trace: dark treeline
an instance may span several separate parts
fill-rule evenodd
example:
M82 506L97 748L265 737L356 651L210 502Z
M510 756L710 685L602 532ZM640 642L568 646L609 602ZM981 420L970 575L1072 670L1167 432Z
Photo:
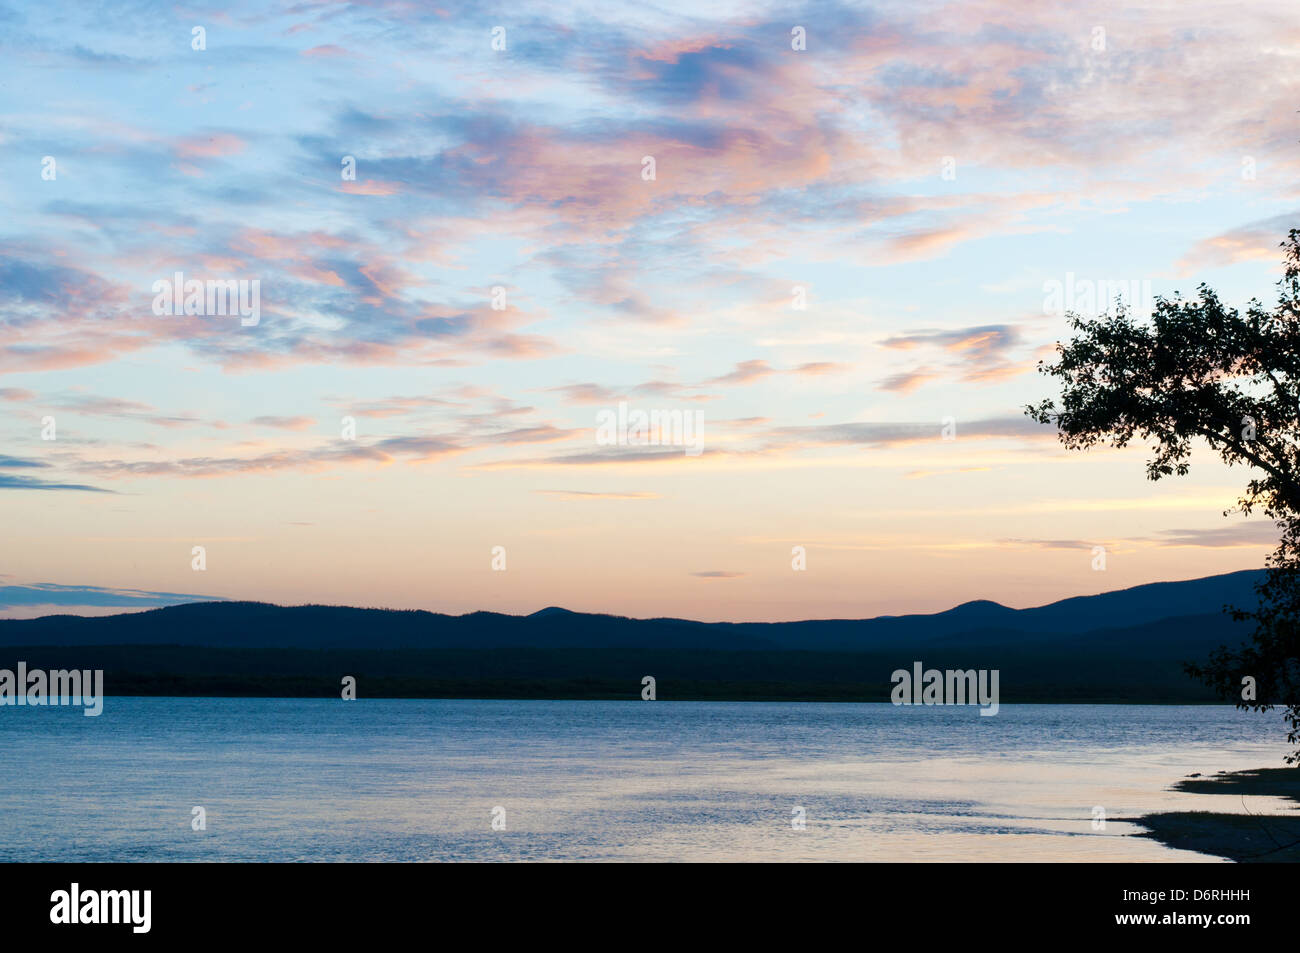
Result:
M0 668L14 669L20 659L31 669L104 669L106 694L338 697L343 676L354 676L360 697L597 698L640 699L642 676L656 678L658 699L887 701L894 669L912 667L912 656L893 652L689 651L674 649L548 649L320 650L209 648L184 646L16 646L0 649ZM1001 673L1002 702L1100 702L1193 703L1213 700L1210 691L1185 677L1178 659L1129 653L1122 665L1109 650L1081 653L989 647L927 651L920 659L928 669L997 668Z

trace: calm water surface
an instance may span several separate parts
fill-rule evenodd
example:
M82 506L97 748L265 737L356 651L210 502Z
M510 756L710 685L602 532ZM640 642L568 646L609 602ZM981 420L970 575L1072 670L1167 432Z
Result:
M1280 765L1285 748L1279 718L1220 707L1004 705L996 717L979 717L978 709L851 704L681 702L108 698L98 719L73 708L0 708L0 861L90 861L797 860L984 861L1215 860L1141 839L1123 818L1163 809L1244 810L1238 797L1171 793L1166 788L1184 774ZM1252 812L1289 809L1271 798L1249 798ZM206 807L208 830L191 831L191 808ZM504 807L506 830L491 830L491 811ZM1094 805L1106 810L1105 831L1092 830ZM807 828L792 830L792 808L803 807Z

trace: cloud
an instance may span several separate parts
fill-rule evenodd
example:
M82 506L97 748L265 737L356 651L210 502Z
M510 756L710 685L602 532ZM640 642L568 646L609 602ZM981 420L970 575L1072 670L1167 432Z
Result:
M927 441L942 441L944 423L937 420L933 422L855 422L819 425L778 427L768 431L769 446L788 450L824 446L860 445L885 447ZM1024 416L955 420L955 440L1011 438L1020 439L1055 439L1055 429L1037 423Z
M107 181L150 181L160 200L149 210L90 198L33 200L28 217L72 226L31 258L48 265L60 245L87 252L86 234L96 235L95 254L77 258L80 282L44 281L61 289L43 301L28 299L32 317L53 317L25 347L0 353L0 370L73 367L156 345L177 344L229 370L271 370L292 364L449 366L448 361L540 360L563 352L562 337L523 326L546 319L541 308L494 317L454 278L490 242L518 243L527 286L567 288L582 315L688 325L721 264L775 257L880 262L926 257L982 238L1046 228L1081 204L1142 200L1202 184L1222 148L1249 147L1270 175L1289 181L1288 89L1297 67L1274 37L1275 3L1227 23L1204 4L1169 5L1143 18L1119 16L1123 47L1098 55L1066 14L1046 10L1018 11L980 0L933 17L903 5L884 9L818 8L814 53L794 55L782 15L712 13L706 20L611 7L587 21L580 50L569 41L568 25L539 8L512 38L509 79L466 50L465 36L431 12L382 3L371 11L379 53L363 65L349 55L348 13L309 23L284 21L231 56L227 69L261 71L283 97L279 121L291 150L263 156L258 135L171 114L144 128L110 97L127 94L105 60L105 114L76 117L45 107L28 143L54 141L70 155L93 154ZM232 335L202 322L142 323L138 288L115 302L96 292L65 308L56 300L97 282L115 287L124 264L158 276L187 261L260 277L278 302L257 334ZM1058 191L977 192L968 185L916 188L945 154L958 158L962 183L969 170L1063 182ZM321 110L275 77L357 90L355 99ZM997 381L1024 369L975 351L966 382ZM1227 91L1256 75L1262 61L1278 80L1245 104ZM448 65L435 91L411 69L413 52ZM715 380L743 385L780 371L754 360ZM32 37L30 69L64 44ZM227 212L232 203L269 212L250 227ZM355 182L338 177L338 158L353 153L362 171ZM1220 237L1218 253L1255 255L1259 248ZM260 185L249 167L274 161L280 173ZM796 372L827 374L834 361L808 360ZM641 156L656 156L658 177L640 178ZM132 61L162 79L167 62ZM434 37L396 24L435 24ZM21 274L8 274L0 286L31 285ZM287 38L311 28L314 46ZM185 171L211 175L212 182L185 180ZM90 322L90 311L126 320ZM219 70L206 85L228 86ZM573 113L576 92L590 107Z
M1218 548L1275 547L1280 539L1280 531L1273 522L1257 521L1224 527L1161 530L1154 536L1128 537L1112 541L1106 545L1124 544L1129 545L1154 545L1162 547ZM1071 539L1029 539L1010 538L999 540L1000 543L1032 547L1042 549L1089 549L1103 543Z
M0 490L8 489L17 490L39 490L80 491L102 493L112 493L113 491L83 484L61 482L16 474L0 473ZM49 463L6 455L0 455L0 469L48 469L52 467Z
M566 402L571 404L612 406L624 401L639 397L653 397L694 402L715 400L715 396L698 392L698 388L705 385L686 385L664 381L649 381L621 389L591 382L565 385L546 389L547 391L561 394Z
M167 460L120 460L106 459L84 460L77 466L85 471L116 478L169 476L192 478L205 478L293 470L313 472L332 467L365 463L385 465L402 458L410 462L426 462L465 452L466 448L452 439L434 436L394 436L365 444L355 441L337 441L312 448L276 450L247 457L189 457Z
M113 493L114 491L84 484L64 483L8 474L0 474L0 489L81 491L101 493Z
M247 144L241 137L232 133L213 133L208 135L193 136L180 139L173 144L173 151L178 159L191 160L223 157L243 152Z
M595 383L579 383L550 388L551 392L555 392L561 394L567 403L605 405L614 404L625 398L623 393Z
M1017 326L1000 324L961 328L948 330L926 330L890 337L882 342L883 348L908 349L925 346L934 347L983 360L999 357L1008 350L1019 345L1022 339L1021 332Z
M1199 241L1178 262L1181 275L1193 275L1204 269L1227 266L1244 261L1261 260L1275 263L1281 260L1280 242L1289 229L1300 223L1300 210L1245 225Z
M1235 526L1204 529L1173 529L1161 531L1154 539L1160 546L1175 547L1231 548L1262 546L1275 547L1279 541L1282 532L1271 522L1254 522Z
M162 414L149 404L120 398L90 395L78 395L54 399L54 406L82 415L107 417L140 421L163 427L180 427L199 423L199 418L189 414Z
M821 361L817 362L807 362L795 368L791 373L810 376L818 376L844 372L852 369L850 365L838 362Z
M0 455L0 468L14 469L19 468L47 468L51 465L45 462L5 455Z
M521 428L490 434L481 438L486 444L513 445L560 441L565 440L581 432L577 430L566 430L547 425Z
M251 422L256 425L263 427L296 431L302 431L313 427L316 423L315 419L305 416L257 416Z
M914 370L901 372L886 378L879 383L878 389L886 391L902 393L906 394L918 388L929 381L943 376L933 371L925 368L919 368Z
M381 418L403 416L432 409L446 409L464 406L461 402L425 395L412 395L410 396L397 396L353 404L349 402L336 401L347 413L358 417L373 418Z
M1024 345L1023 330L1017 325L998 324L949 329L928 329L890 337L881 342L882 347L894 350L926 349L956 357L958 361L950 365L948 375L943 375L926 366L898 373L886 379L879 385L879 389L907 393L940 376L948 376L971 383L988 383L1023 373L1031 367L1029 360L1015 361L1008 357Z
M779 372L762 360L749 360L737 364L732 372L709 380L707 384L748 384Z
M666 447L640 450L612 447L594 451L562 454L547 457L500 460L477 465L475 469L492 470L526 468L612 466L677 463L724 455L722 451L706 448L701 453L692 455L685 453L683 447Z
M945 422L937 420L933 422L855 422L817 425L772 427L749 435L747 445L711 446L706 438L702 453L686 455L681 447L648 447L641 449L622 447L603 447L591 451L556 454L552 456L498 460L475 465L474 469L493 470L518 468L585 467L676 464L693 465L701 459L728 459L735 460L771 458L835 446L893 447L919 443L948 443L943 436ZM956 441L995 439L1054 441L1056 431L1022 416L959 420L954 423Z
M77 586L48 583L39 583L28 585L0 586L0 609L37 605L115 607L143 609L197 602L224 601L221 597L93 586Z
M341 181L339 188L348 194L378 197L386 197L398 194L403 191L402 183L381 181L370 179L365 179L360 181Z
M999 544L1027 547L1048 550L1089 550L1100 544L1076 539L1040 539L1004 538L997 540Z

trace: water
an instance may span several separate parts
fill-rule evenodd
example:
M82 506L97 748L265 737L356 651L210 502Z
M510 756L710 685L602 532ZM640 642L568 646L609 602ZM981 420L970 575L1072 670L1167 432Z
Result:
M1238 797L1171 793L1167 786L1188 773L1281 765L1285 746L1279 718L1220 707L1003 705L997 717L979 717L978 709L855 704L551 701L107 698L103 716L88 719L76 708L0 708L0 861L880 860L901 861L1215 860L1141 839L1123 818L1168 809L1243 810ZM1287 809L1271 798L1250 798L1252 812ZM191 808L206 808L207 830L191 830ZM1094 805L1106 810L1105 831L1092 829ZM491 829L493 808L504 807L506 830ZM791 829L794 807L804 809L806 829Z

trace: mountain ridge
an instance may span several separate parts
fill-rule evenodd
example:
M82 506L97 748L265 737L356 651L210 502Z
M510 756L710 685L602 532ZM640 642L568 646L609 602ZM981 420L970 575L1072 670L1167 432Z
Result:
M1150 625L1178 617L1187 621L1192 642L1202 642L1207 634L1227 640L1239 629L1221 610L1224 604L1253 605L1253 589L1264 570L1245 570L1187 580L1150 583L1017 609L989 600L972 600L938 612L850 619L817 619L782 622L708 622L667 617L641 619L604 613L584 613L552 605L523 616L482 610L456 615L417 609L392 609L314 604L287 606L251 601L198 602L106 616L51 615L29 620L0 620L0 645L169 645L319 649L494 648L514 647L617 648L644 647L679 649L857 651L902 645L953 644L954 638L969 644L1029 645L1046 641L1072 641L1081 635Z

